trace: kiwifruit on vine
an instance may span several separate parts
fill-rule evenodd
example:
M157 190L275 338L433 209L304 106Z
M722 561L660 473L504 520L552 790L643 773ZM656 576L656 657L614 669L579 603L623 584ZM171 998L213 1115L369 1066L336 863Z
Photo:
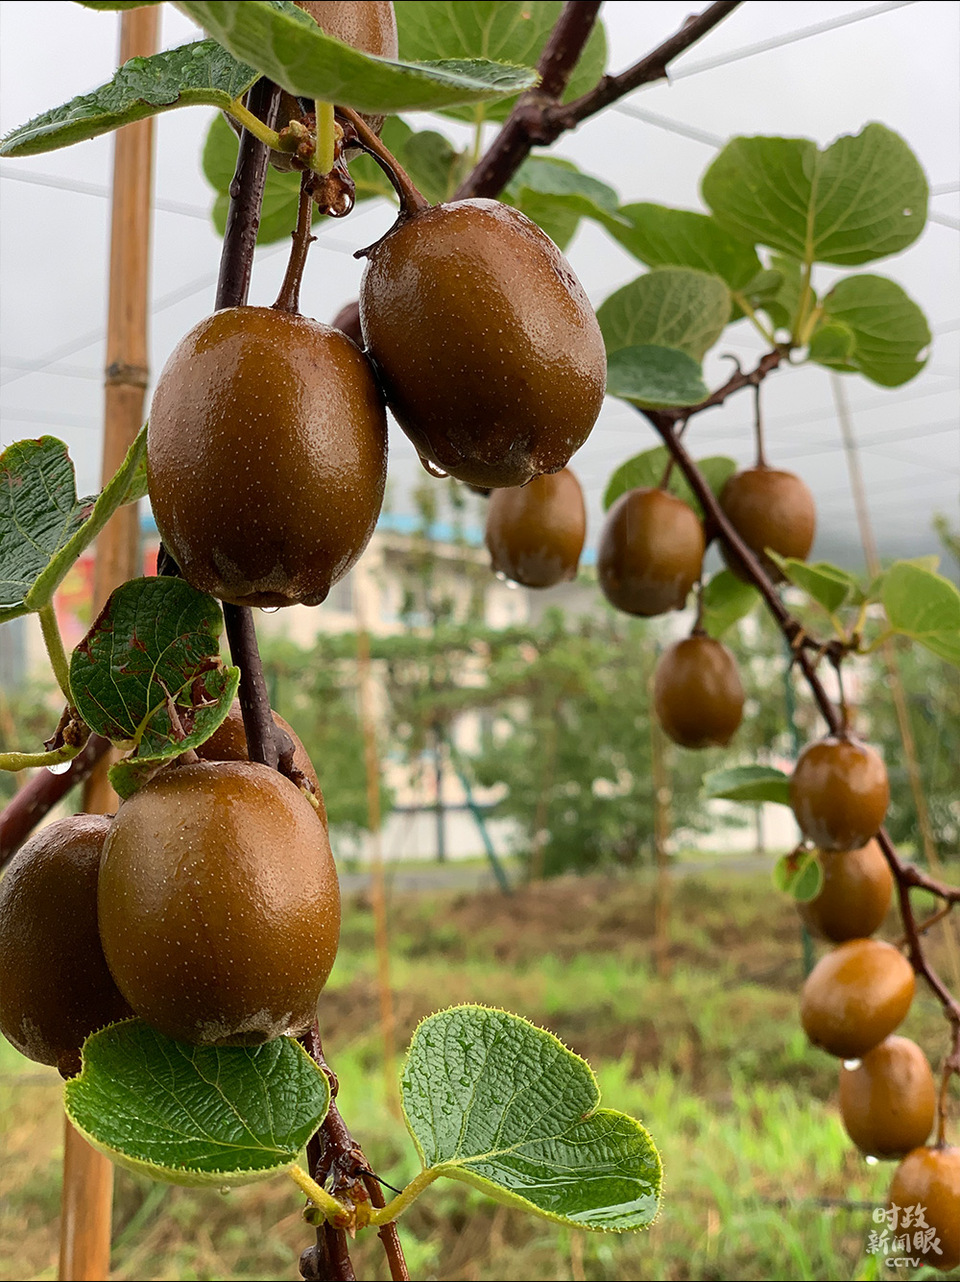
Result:
M883 823L890 800L889 780L883 760L875 749L850 735L832 735L808 745L800 754L790 781L790 800L798 825L806 838L824 851L844 851L860 848L876 835Z
M700 578L705 547L703 525L690 506L665 490L638 488L621 495L610 508L600 536L597 564L599 584L606 598L618 609L630 614L649 617L683 608L694 584Z
M726 745L740 726L744 702L744 692L734 656L721 642L702 633L695 634L668 647L658 662L654 676L654 706L659 723L669 738L682 747L696 749Z
M811 1042L833 1055L846 1059L861 1058L897 1028L907 1014L914 995L915 979L911 965L899 950L889 943L871 939L857 939L843 943L820 959L807 978L802 990L800 1007L801 1023Z
M733 474L726 482L719 497L720 506L741 538L759 559L766 573L777 583L784 577L765 550L770 549L782 557L805 560L812 546L816 527L816 509L812 493L800 476L762 465ZM732 549L721 539L721 552L730 570L745 581L750 577Z
M339 941L340 903L337 875L324 823L304 795L277 771L253 762L203 762L167 767L121 805L105 840L98 889L99 925L104 954L115 982L133 1010L150 1025L176 1040L207 1045L251 1045L305 1030L314 1020L318 998L333 966Z
M493 569L511 580L532 588L544 588L575 578L586 535L586 511L582 489L574 473L567 467L558 472L535 477L524 486L494 490L490 495L486 516L485 539Z
M356 562L372 534L382 504L386 475L386 417L382 397L367 358L337 329L277 308L239 307L221 310L197 324L176 347L160 376L153 399L147 437L147 466L150 501L162 540L190 585L236 605L268 607L319 603Z
M105 961L97 925L97 890L101 852L111 821L109 816L78 814L41 827L16 853L0 882L0 1030L19 1051L36 1062L56 1066L65 1077L80 1071L80 1049L87 1036L106 1025L134 1014L117 988Z
M519 486L542 474L558 472L587 438L599 414L605 390L606 362L603 339L590 302L566 259L542 230L522 213L497 201L478 198L413 209L408 201L392 229L369 250L360 293L360 317L366 348L376 364L391 411L429 469L487 489Z
M872 935L882 923L890 907L894 880L888 864L877 842L872 840L859 849L848 851L818 851L818 858L822 871L822 885L814 899L796 904L802 920L810 932L836 943Z
M905 1157L894 1173L888 1196L889 1209L922 1206L925 1223L933 1232L918 1243L915 1232L911 1234L910 1256L918 1259L924 1264L945 1272L956 1268L960 1263L960 1147L948 1145L917 1147Z
M937 1088L926 1056L917 1044L905 1037L889 1036L859 1060L841 1065L839 1083L840 1114L848 1134L863 1154L881 1159L898 1159L925 1143L933 1127L937 1102Z

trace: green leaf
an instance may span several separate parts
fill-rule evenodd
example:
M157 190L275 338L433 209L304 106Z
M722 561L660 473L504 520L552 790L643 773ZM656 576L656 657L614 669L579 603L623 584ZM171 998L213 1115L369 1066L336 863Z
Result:
M597 313L608 355L624 347L652 345L679 349L699 362L707 351L719 338L730 317L731 299L729 287L718 277L694 269L669 267L652 270L617 291L602 304Z
M107 11L124 10L145 7L150 4L159 3L163 0L75 0L81 5L90 9Z
M111 81L90 93L76 97L66 104L43 113L7 135L0 146L0 156L22 156L36 154L71 145L167 110L199 104L224 108L248 89L260 75L255 68L240 63L213 40L203 40L146 57L130 59L118 69Z
M915 563L900 560L886 572L881 585L881 599L890 625L894 630L910 637L947 661L960 666L960 592L951 581Z
M621 495L632 489L660 487L670 456L665 446L660 446L632 457L619 466L611 476L603 497L604 510L608 510ZM738 469L735 461L724 456L713 456L697 460L697 466L713 492L718 495L728 479ZM675 466L670 473L667 489L688 504L702 517L702 508L679 469Z
M287 1036L255 1047L200 1047L171 1040L138 1019L107 1026L84 1043L82 1073L65 1084L65 1107L70 1121L91 1144L120 1165L154 1179L182 1185L239 1185L274 1176L296 1163L299 1152L325 1117L331 1100L328 1079L297 1042Z
M743 582L727 568L716 573L703 584L701 597L703 614L702 619L703 627L712 638L719 638L731 627L750 612L760 599L759 593L751 584Z
M648 1226L658 1213L662 1163L646 1128L625 1114L599 1108L600 1090L589 1066L549 1033L507 1012L463 1005L428 1017L416 1029L402 1073L401 1092L405 1119L426 1170L467 1182L498 1200L582 1229L625 1230Z
M492 58L502 62L535 66L563 7L561 0L399 0L395 3L400 53L404 59L418 60ZM567 86L563 101L569 101L592 89L604 72L606 60L606 38L601 22L596 23ZM477 107L444 109L444 114L475 122L479 120L503 121L515 102L513 98Z
M121 467L98 498L77 499L74 467L64 443L51 436L14 443L0 455L0 623L47 606L69 570L118 507L145 494L145 462L146 428L138 434Z
M840 280L824 298L822 304L827 330L835 333L840 326L852 337L851 347L836 360L825 345L830 339L817 341L816 331L810 344L810 358L826 365L853 368L876 383L888 387L899 386L916 376L924 367L927 357L922 354L931 342L932 335L924 313L899 285L886 277L864 274Z
M815 851L799 849L780 857L773 869L773 881L778 890L791 896L798 902L809 902L819 894L823 883L823 874Z
M708 397L709 390L704 382L700 364L685 352L664 346L643 345L621 348L609 355L607 369L607 393L645 408L685 407L698 404Z
M678 266L698 269L720 277L733 290L743 289L761 270L761 264L753 246L730 235L709 215L643 202L619 208L620 224L608 224L609 233L631 253L649 267Z
M704 793L707 797L743 802L768 802L789 805L789 777L777 768L760 765L747 765L710 771L703 778Z
M137 756L121 761L111 772L111 782L122 797L128 796L156 766L205 741L225 718L238 688L239 669L223 667L218 648L223 616L216 601L177 578L159 577L128 581L112 593L99 617L71 657L70 680L79 713L94 731L116 742L134 744ZM172 700L183 733L178 732L169 713Z
M790 582L804 591L830 613L836 612L858 589L856 577L832 563L820 562L811 564L794 558L785 558L770 550L766 552Z
M719 223L735 236L776 249L807 264L817 261L846 265L859 264L900 252L918 238L926 222L928 186L921 166L905 141L896 133L874 122L854 136L842 136L823 152L809 139L772 137L739 137L728 142L707 170L701 184L702 196Z
M563 249L573 236L581 216L589 217L603 224L618 224L620 220L617 210L618 196L613 188L578 169L572 162L549 156L528 157L500 198L519 209L539 225Z
M798 260L782 255L772 254L770 268L762 271L738 293L745 297L753 308L765 311L777 329L790 330L798 312L802 291L802 265ZM812 302L817 302L814 295Z
M363 112L393 113L411 110L437 110L446 106L498 98L523 91L537 83L536 73L525 67L504 65L484 59L435 61L432 65L394 61L363 53L324 33L313 20L291 3L271 3L266 0L245 0L227 3L222 0L178 0L176 5L236 57L248 62L292 94L349 106Z
M848 325L835 321L828 321L818 326L811 338L808 350L808 358L815 362L838 370L851 371L854 367L851 362L857 339Z

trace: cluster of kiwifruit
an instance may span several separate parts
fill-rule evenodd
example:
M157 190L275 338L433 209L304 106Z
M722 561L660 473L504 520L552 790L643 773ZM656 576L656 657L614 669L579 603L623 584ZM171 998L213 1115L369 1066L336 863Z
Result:
M893 1034L910 1009L916 982L911 964L897 947L871 937L882 923L890 906L893 876L876 837L889 803L888 779L883 762L874 749L848 735L836 735L811 744L801 753L791 780L791 805L804 837L816 846L823 876L818 896L798 908L807 929L836 946L815 965L803 987L800 1007L801 1023L811 1042L841 1060L839 1091L841 1119L856 1147L870 1159L900 1160L890 1191L890 1204L925 1207L926 1224L935 1231L935 1242L910 1253L943 1271L960 1264L960 1148L939 1144L926 1147L937 1113L937 1089L924 1051L911 1040Z

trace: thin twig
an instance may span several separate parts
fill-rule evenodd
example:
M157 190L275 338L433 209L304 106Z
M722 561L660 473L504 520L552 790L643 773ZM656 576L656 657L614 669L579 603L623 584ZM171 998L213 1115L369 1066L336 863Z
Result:
M291 251L283 281L273 308L299 315L299 297L309 246L316 239L311 233L312 207L313 203L309 188L311 176L305 171L301 177L301 187L299 201L297 226L292 235Z

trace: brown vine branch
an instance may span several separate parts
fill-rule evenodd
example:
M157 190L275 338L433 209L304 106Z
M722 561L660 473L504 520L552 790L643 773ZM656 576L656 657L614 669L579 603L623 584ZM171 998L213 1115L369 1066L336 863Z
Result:
M505 187L535 145L550 145L562 135L640 86L665 77L669 63L699 40L736 8L740 0L722 0L709 6L702 14L687 19L678 31L619 76L604 76L590 92L570 103L562 104L559 100L589 36L600 5L575 1L566 4L538 64L542 84L521 96L493 144L454 194L454 200L477 196L497 196Z

